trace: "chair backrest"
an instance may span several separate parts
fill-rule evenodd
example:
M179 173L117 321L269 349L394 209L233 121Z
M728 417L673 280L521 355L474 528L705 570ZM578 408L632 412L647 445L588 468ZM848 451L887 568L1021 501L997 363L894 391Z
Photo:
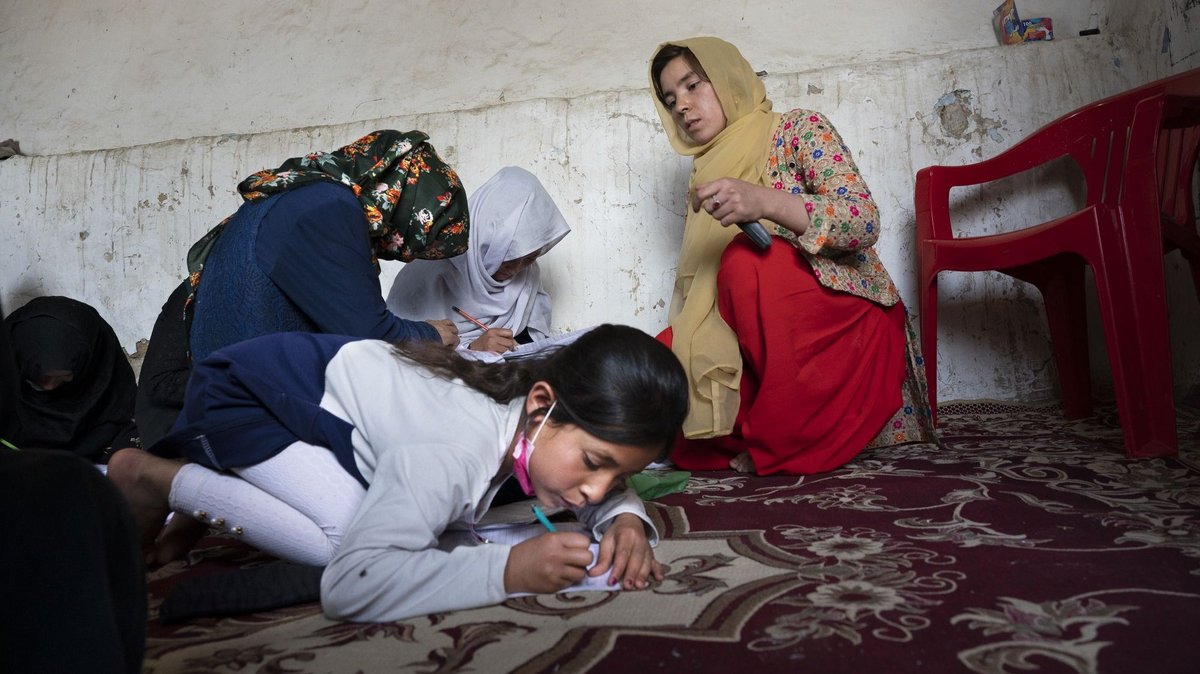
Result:
M1169 94L1166 98L1162 124L1159 134L1156 161L1161 215L1165 224L1191 228L1195 228L1195 198L1193 187L1197 160L1200 155L1200 96Z
M1164 94L1166 98L1162 127L1159 137L1156 167L1159 183L1160 208L1164 225L1186 228L1194 232L1196 225L1193 186L1193 178L1200 145L1200 67L1143 85L1129 92L1147 95Z

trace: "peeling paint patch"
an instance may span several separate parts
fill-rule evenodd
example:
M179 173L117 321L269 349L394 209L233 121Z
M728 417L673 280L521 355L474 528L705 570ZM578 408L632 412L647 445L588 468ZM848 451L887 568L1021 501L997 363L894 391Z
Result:
M934 110L940 121L941 128L945 134L955 138L962 139L966 137L971 117L971 91L959 89L945 94L935 103Z
M807 95L818 95L823 93L823 88L812 84L807 85Z
M976 139L982 142L985 138L997 143L1004 143L1005 137L1000 131L1006 125L1002 121L985 117L977 110L972 107L973 93L968 90L960 89L943 94L933 106L933 112L937 119L941 135L931 134L930 125L922 119L925 115L918 115L917 119L922 124L927 138L939 145L949 146L945 139L965 140ZM983 156L982 147L977 145L972 151L975 156Z

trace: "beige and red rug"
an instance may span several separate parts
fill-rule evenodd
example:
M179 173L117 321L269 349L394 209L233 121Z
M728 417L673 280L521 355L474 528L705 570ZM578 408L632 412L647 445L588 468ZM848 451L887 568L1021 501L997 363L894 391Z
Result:
M568 672L1200 672L1200 415L1180 410L1181 458L1126 461L1114 412L1077 422L1064 421L1056 409L973 402L942 407L942 446L922 444L871 450L837 472L807 477L749 477L729 472L693 473L687 492L664 497L649 507L664 537L657 556L670 567L666 579L647 591L526 597L497 606L380 625L338 623L325 619L315 603L276 611L163 626L156 611L171 587L184 578L272 561L230 538L208 536L190 558L151 573L151 614L145 666L147 674L187 673Z

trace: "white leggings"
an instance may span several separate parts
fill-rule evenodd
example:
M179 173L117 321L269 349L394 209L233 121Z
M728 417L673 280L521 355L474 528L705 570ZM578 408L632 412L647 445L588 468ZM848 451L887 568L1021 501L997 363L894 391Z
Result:
M256 465L232 469L236 476L216 472L198 464L184 464L172 482L169 499L172 510L181 511L220 529L240 535L251 545L289 561L316 566L326 566L337 550L366 493L364 487L339 464L330 449L297 441L273 457Z

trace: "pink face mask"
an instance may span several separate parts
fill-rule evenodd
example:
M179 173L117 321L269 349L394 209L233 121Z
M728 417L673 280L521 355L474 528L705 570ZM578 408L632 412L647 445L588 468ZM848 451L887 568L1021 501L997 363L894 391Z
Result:
M513 471L523 492L530 497L535 496L535 491L530 478L528 463L535 448L534 443L548 419L556 403L555 399L546 413L531 438L527 438L523 432L514 450L513 456L514 460Z

